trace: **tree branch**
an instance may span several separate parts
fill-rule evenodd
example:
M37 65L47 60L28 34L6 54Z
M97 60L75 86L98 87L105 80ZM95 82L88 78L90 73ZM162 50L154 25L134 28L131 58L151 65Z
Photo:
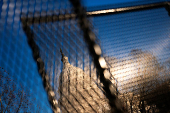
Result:
M3 113L3 106L1 98L1 96L0 96L1 108L1 113Z
M21 91L21 96L19 105L17 110L16 113L18 113L23 101L23 91Z
M7 107L5 109L4 113L5 113L10 104L11 104L13 98L12 96L14 91L14 87L13 90L10 90L9 94L11 94L9 95L10 97L9 101L8 101ZM10 96L11 95L11 96Z

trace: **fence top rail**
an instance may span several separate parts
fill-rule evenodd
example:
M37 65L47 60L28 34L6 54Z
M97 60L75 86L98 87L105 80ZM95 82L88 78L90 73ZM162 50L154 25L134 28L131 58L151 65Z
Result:
M170 2L159 2L161 3L156 3L141 5L127 7L117 8L101 10L93 11L86 12L86 14L88 17L97 16L101 16L103 15L114 14L128 12L143 10L145 10L157 8L165 7L165 8L169 6L170 6ZM21 16L21 20L24 25L26 24L29 25L41 23L52 22L57 21L61 21L65 20L74 19L76 18L76 14L58 14L57 16L57 14L41 16L37 17L38 16L28 17L27 15L32 13L23 14L22 12ZM41 13L39 12L34 12L37 13ZM48 13L49 12L45 13L48 14Z

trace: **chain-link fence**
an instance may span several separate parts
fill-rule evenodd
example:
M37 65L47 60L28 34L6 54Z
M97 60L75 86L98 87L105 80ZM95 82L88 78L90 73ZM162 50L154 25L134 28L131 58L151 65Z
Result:
M140 112L144 113L147 112L151 113L158 112L160 113L165 112L169 112L169 97L170 89L169 62L170 49L169 26L169 9L168 2L160 2L149 4L142 2L138 2L142 4L138 6L133 5L138 3L131 4L127 4L113 5L102 7L103 11L98 11L101 7L88 8L89 11L95 10L91 14L94 16L93 21L95 27L98 31L98 36L101 42L101 46L104 53L104 56L109 65L111 74L117 81L117 88L119 92L118 97L123 103L124 109L128 112ZM136 6L134 7L130 5ZM124 8L120 7L124 6ZM106 8L109 7L109 9Z
M150 1L148 2L134 2L130 4L122 4L89 8L85 11L79 0L61 1L34 0L24 1L17 0L13 1L1 1L0 32L1 36L0 45L0 66L9 72L10 77L14 80L18 88L22 87L22 92L28 92L29 102L27 106L31 112L80 112L95 112L99 113L112 112L132 112L140 113L169 112L169 96L170 91L169 74L169 60L170 52L169 23L170 23L168 14L169 8L169 2ZM1 112L6 108L11 112L4 98L1 98ZM25 108L20 107L19 112L25 112ZM0 79L4 77L8 78L6 74L1 74ZM1 90L2 95L5 90ZM34 106L30 103L34 103ZM18 90L12 91L17 92Z

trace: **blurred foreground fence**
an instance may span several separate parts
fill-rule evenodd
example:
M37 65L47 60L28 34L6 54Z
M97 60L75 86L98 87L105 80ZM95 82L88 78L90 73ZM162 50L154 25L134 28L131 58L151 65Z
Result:
M170 55L170 35L169 6L169 2L163 2L153 1L127 4L122 4L90 8L84 9L79 0L61 1L50 1L42 0L18 1L20 0L12 1L5 0L0 3L1 8L0 25L0 33L1 37L0 44L0 67L6 70L9 74L0 73L0 81L4 81L1 88L0 94L1 110L4 113L6 108L8 112L12 112L13 108L7 106L12 105L20 106L22 105L27 107L18 107L17 112L25 112L29 110L32 112L74 112L96 112L101 113L110 112L114 113L121 112L141 113L170 112L169 106L170 106ZM3 96L6 91L4 84L8 84L9 79L3 78L10 78L16 85L15 90L8 91L11 98L6 99ZM19 102L13 105L13 97L19 95L26 93L31 101L23 103ZM9 87L15 86L10 84ZM31 103L35 103L34 107Z

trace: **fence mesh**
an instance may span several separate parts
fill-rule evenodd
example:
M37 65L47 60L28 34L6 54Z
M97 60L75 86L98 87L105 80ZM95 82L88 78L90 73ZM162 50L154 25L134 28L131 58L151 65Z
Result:
M19 112L24 112L28 111L33 112L70 112L97 112L102 113L114 111L110 106L119 107L125 112L143 113L147 112L151 113L158 112L170 112L169 108L170 82L169 68L170 64L170 51L169 25L170 23L168 13L164 7L151 9L120 13L91 15L87 18L90 21L89 30L94 33L97 38L94 42L102 47L102 55L106 61L107 67L104 72L105 78L111 82L114 90L111 90L116 99L116 103L110 103L114 98L108 98L105 83L101 82L100 77L101 72L94 62L97 58L90 54L89 49L91 46L85 43L84 37L87 37L84 30L81 29L81 19L76 15L80 15L75 10L75 4L72 5L69 1L37 0L22 1L18 0L12 1L4 0L0 2L0 34L1 38L0 43L0 66L2 70L0 74L0 81L4 81L1 88L0 93L1 111L8 109L8 112L12 112L13 108L8 108L9 101L15 101L16 105L11 102L11 106L20 105L15 99L6 101L2 94L6 93L4 84L9 82L9 77L12 82L9 87L16 85L15 90L11 90L15 96L26 93L29 101L24 103L23 107L19 107ZM87 8L88 11L92 11L138 5L134 2L133 4L125 4L91 8ZM151 2L139 2L143 4L153 3ZM83 13L82 18L87 17ZM121 102L117 101L117 97ZM27 110L24 106L28 107ZM18 98L23 96L18 96Z
M124 106L128 112L169 112L169 98L168 96L170 92L169 81L170 83L169 70L169 57L170 53L169 22L169 16L167 10L163 7L161 8L157 8L146 10L142 10L131 12L127 12L114 14L102 15L98 15L93 18L95 28L98 30L98 36L101 42L101 46L106 60L110 65L110 70L112 74L118 82L117 87L119 92L118 96L124 104ZM88 10L96 9L97 8L92 8Z

